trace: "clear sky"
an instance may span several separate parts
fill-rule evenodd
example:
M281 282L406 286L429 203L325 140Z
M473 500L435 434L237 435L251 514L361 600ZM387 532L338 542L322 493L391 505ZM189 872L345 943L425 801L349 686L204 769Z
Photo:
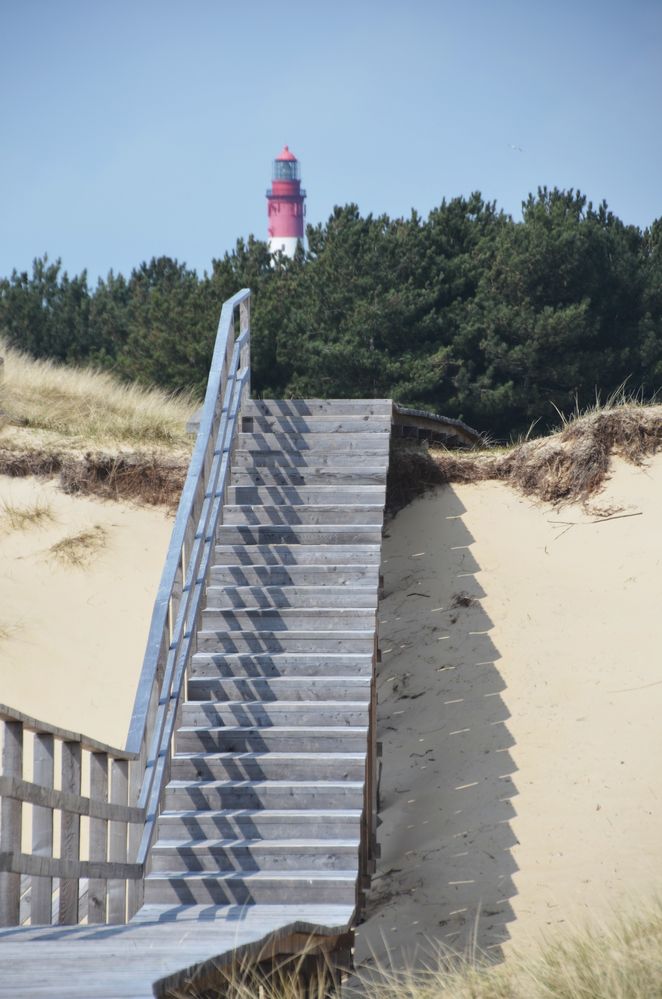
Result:
M266 191L273 158L286 142L301 160L309 223L326 220L334 205L355 201L363 213L425 214L443 199L477 190L518 218L522 199L540 185L579 188L596 203L604 198L622 220L644 227L662 214L662 0L243 0L0 0L0 90L2 97L0 176L0 275L27 268L35 255L60 256L71 274L87 268L92 279L112 268L124 272L154 255L168 254L203 272L241 236L266 237Z

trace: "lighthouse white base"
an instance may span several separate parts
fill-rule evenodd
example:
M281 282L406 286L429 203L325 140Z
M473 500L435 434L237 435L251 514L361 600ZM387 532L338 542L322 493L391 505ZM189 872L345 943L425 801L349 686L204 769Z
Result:
M289 236L275 236L268 239L270 254L277 254L279 251L289 258L293 258L295 254L297 246L300 241L299 237Z

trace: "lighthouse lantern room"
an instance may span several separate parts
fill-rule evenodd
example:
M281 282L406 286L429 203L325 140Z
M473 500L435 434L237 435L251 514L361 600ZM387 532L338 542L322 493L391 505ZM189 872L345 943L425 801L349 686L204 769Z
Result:
M273 164L272 183L271 188L267 190L269 250L274 254L281 252L289 257L293 257L298 243L303 243L304 235L305 198L307 194L301 187L299 162L286 145Z

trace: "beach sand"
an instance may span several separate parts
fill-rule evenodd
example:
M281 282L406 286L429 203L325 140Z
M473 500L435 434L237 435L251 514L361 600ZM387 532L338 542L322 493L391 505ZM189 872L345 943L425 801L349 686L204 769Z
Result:
M64 494L53 480L0 477L0 701L41 720L56 724L120 747L125 743L154 601L173 524L163 508L144 507ZM51 549L59 543L89 531L88 547L77 545L83 564L64 563ZM52 518L20 528L11 525L12 513L33 509L36 503L48 509ZM75 547L65 545L65 551L76 553Z
M357 961L372 954L395 965L422 963L438 943L463 952L475 945L497 957L528 949L535 940L652 897L662 886L662 674L659 663L662 629L660 608L662 461L661 456L640 470L616 460L611 480L587 510L574 506L557 510L520 495L497 482L439 488L406 508L388 525L384 551L385 596L380 606L379 737L382 742L380 858L369 898L369 918L358 930Z

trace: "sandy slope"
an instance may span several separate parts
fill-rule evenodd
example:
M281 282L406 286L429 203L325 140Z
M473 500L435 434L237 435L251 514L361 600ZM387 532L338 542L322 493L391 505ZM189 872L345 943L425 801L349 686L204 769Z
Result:
M397 962L429 938L463 949L474 931L481 948L525 948L538 933L550 933L631 898L648 897L662 886L662 698L660 590L662 543L659 515L662 492L662 457L642 471L618 463L614 477L593 505L635 515L591 524L593 516L575 507L556 511L523 498L499 482L440 489L402 511L390 526L384 550L386 595L380 610L383 661L379 669L379 729L383 744L381 858L371 897L372 913L359 935L359 958L372 949L380 953L386 940Z
M173 522L161 508L148 508L65 495L51 482L31 478L11 479L0 476L0 701L35 716L120 746L124 746L153 603ZM104 529L104 545L84 567L59 564L49 549L64 538L97 527ZM11 528L2 503L24 509L37 501L47 505L52 513L52 521L18 530Z

